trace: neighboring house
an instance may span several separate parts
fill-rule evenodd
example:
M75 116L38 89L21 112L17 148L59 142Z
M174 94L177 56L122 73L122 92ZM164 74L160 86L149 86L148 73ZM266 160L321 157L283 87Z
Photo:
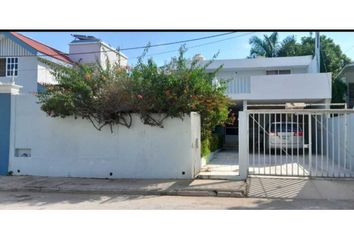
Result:
M127 66L127 57L113 48L103 42L99 39L89 36L75 35L75 39L69 45L69 53L67 54L46 45L16 32L0 32L0 83L14 82L18 85L22 86L22 93L31 93L43 90L43 84L56 84L56 79L52 76L50 67L38 60L39 57L61 65L71 66L78 62L87 64L98 62L105 66L107 59L112 63L119 63L123 66Z
M354 63L350 63L345 66L339 74L338 77L346 84L347 88L347 90L345 98L347 105L350 108L354 108Z
M107 60L111 63L116 63L122 66L127 66L128 62L128 58L123 53L119 52L115 49L107 44L103 42L99 39L92 36L76 35L72 35L76 38L69 45L69 56L72 61L81 63L88 64L99 62L101 65L106 66Z

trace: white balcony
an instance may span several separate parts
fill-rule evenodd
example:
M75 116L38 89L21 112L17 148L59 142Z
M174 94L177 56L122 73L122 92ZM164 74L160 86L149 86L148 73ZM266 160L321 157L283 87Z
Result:
M312 102L331 98L331 73L307 73L305 74L273 75L249 76L244 76L236 78L228 82L228 87L226 93L232 100L243 100L266 101L272 100L273 101L297 101Z

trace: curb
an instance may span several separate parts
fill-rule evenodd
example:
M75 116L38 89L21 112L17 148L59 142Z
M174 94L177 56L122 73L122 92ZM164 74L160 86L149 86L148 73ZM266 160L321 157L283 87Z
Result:
M36 187L27 187L23 188L14 188L10 189L6 188L0 188L0 191L11 191L18 192L22 191L37 192L51 193L55 192L60 193L78 193L111 194L134 195L145 195L168 196L182 196L219 197L226 197L241 198L246 197L245 192L241 190L237 191L217 190L211 189L206 190L204 189L180 189L164 191L165 190L104 190L89 190L67 189L56 188Z

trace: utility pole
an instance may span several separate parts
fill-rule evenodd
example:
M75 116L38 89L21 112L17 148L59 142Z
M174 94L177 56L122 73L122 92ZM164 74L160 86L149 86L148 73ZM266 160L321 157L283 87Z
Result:
M317 73L320 73L320 61L321 57L320 46L320 33L318 32L316 32L315 39L315 49L316 65L316 69Z

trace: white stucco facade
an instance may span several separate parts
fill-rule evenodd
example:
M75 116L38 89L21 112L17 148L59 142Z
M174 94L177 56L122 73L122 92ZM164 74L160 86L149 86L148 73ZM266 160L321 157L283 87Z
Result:
M77 177L116 178L171 178L192 179L200 170L200 118L198 114L192 113L183 119L167 119L164 124L164 128L154 127L143 124L137 115L133 115L133 124L130 129L120 126L115 128L112 134L108 127L100 131L96 130L88 120L68 118L50 118L40 108L35 97L30 95L13 95L11 130L10 153L9 171L16 175L56 176ZM23 152L28 157L23 157Z
M318 73L316 69L316 59L311 56L300 56L296 57L282 57L266 58L262 57L247 59L235 59L215 60L207 67L207 71L213 71L222 65L222 69L217 73L217 79L227 83L226 95L235 101L245 101L257 103L269 103L292 102L309 102L324 103L331 100L331 73ZM286 74L270 74L271 71L286 71Z
M275 77L272 75L254 75L249 77L249 85L250 91L245 93L227 93L233 99L240 99L252 102L262 102L260 101L269 102L283 102L281 103L290 102L315 102L327 99L331 99L331 73L320 73L312 74L299 74L279 75Z

